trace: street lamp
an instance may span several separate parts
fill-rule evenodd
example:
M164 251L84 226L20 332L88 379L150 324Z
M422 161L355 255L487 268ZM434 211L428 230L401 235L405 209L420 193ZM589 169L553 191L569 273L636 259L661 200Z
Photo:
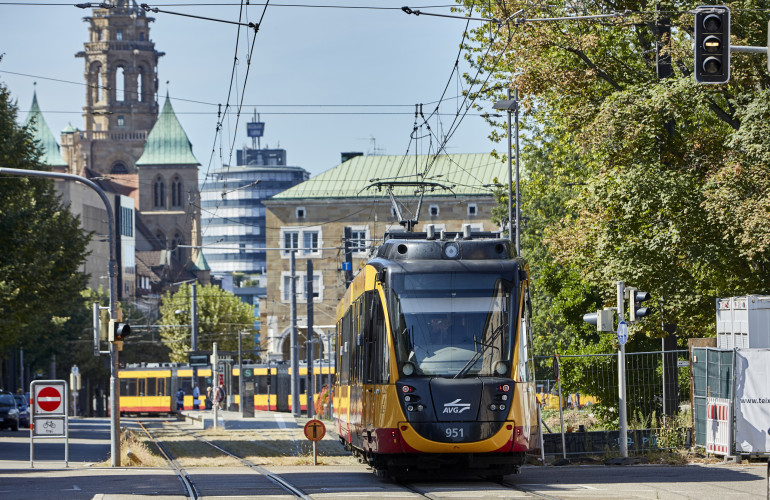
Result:
M509 237L515 244L517 256L520 255L520 202L519 159L519 112L518 89L515 89L514 98L511 100L511 91L507 88L507 99L495 102L492 109L505 110L508 116L507 128L508 144L508 202L509 224ZM512 204L512 144L511 121L512 113L515 117L515 155L516 161L515 165L516 203L515 226L516 231L514 236L513 226L514 222Z

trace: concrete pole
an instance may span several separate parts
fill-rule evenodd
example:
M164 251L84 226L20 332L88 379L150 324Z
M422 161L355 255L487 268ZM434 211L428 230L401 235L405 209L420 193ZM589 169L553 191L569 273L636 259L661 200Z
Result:
M307 368L306 390L307 406L307 416L311 419L314 415L314 379L313 368L314 346L314 337L313 326L314 322L313 297L313 260L308 258L307 263L306 290L307 320L306 348Z
M516 202L515 225L515 245L517 257L521 255L520 240L520 232L521 234L520 223L521 202L520 195L520 168L519 129L519 112L518 89L515 89L514 95L515 107L514 116L515 114L515 176ZM509 114L509 121L510 119L510 112Z
M618 383L619 405L619 443L621 456L625 458L628 457L627 429L627 414L625 366L625 343L619 346L618 357ZM618 323L624 320L624 282L620 281L617 284L617 301Z
M197 283L192 283L191 286L191 351L197 351L198 347L198 321L197 298Z
M292 414L296 417L301 416L299 388L299 362L298 349L297 326L297 319L295 261L295 251L292 250L290 254L290 315L291 321L290 330L290 354L291 376L291 392Z
M212 398L216 399L217 390L219 386L218 369L218 354L217 343L213 341L212 351L213 349L212 358L212 376L213 378L212 383L214 386L212 393ZM215 401L213 402L214 418L214 428L218 430L218 418L219 414L218 410L219 404Z
M508 108L507 113L508 120L507 121L508 158L508 183L507 190L508 212L509 217L508 224L509 240L515 243L515 236L513 228L514 221L513 208L512 167L512 156L513 152L512 141L512 126L511 122L512 116L512 112ZM511 91L509 87L507 90L507 99L511 100Z

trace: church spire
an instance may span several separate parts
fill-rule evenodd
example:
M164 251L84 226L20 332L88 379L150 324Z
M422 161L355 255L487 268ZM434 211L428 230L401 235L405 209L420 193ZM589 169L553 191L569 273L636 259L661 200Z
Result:
M32 131L34 140L37 141L42 151L40 159L42 163L51 167L68 167L61 157L60 147L43 116L39 106L35 89L33 93L33 98L29 113L23 125Z

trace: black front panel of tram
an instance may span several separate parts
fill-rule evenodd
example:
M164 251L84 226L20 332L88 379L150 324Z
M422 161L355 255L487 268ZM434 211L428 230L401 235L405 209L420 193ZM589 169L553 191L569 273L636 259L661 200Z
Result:
M510 410L510 406L513 396L514 384L510 379L498 378L465 378L461 379L441 378L406 378L396 383L400 402L408 421L421 436L437 442L473 442L489 438L500 430Z

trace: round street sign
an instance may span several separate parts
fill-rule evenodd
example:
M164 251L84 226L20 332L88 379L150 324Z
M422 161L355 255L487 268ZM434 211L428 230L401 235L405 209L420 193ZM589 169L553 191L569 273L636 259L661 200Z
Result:
M621 321L618 325L617 333L618 339L620 345L625 345L628 339L628 327L625 321Z
M318 441L322 439L325 435L326 431L325 426L319 419L314 419L307 422L304 427L304 433L307 438L311 441Z
M56 387L49 386L47 387L43 387L38 393L35 401L41 410L45 412L53 412L59 409L62 403L62 395Z

